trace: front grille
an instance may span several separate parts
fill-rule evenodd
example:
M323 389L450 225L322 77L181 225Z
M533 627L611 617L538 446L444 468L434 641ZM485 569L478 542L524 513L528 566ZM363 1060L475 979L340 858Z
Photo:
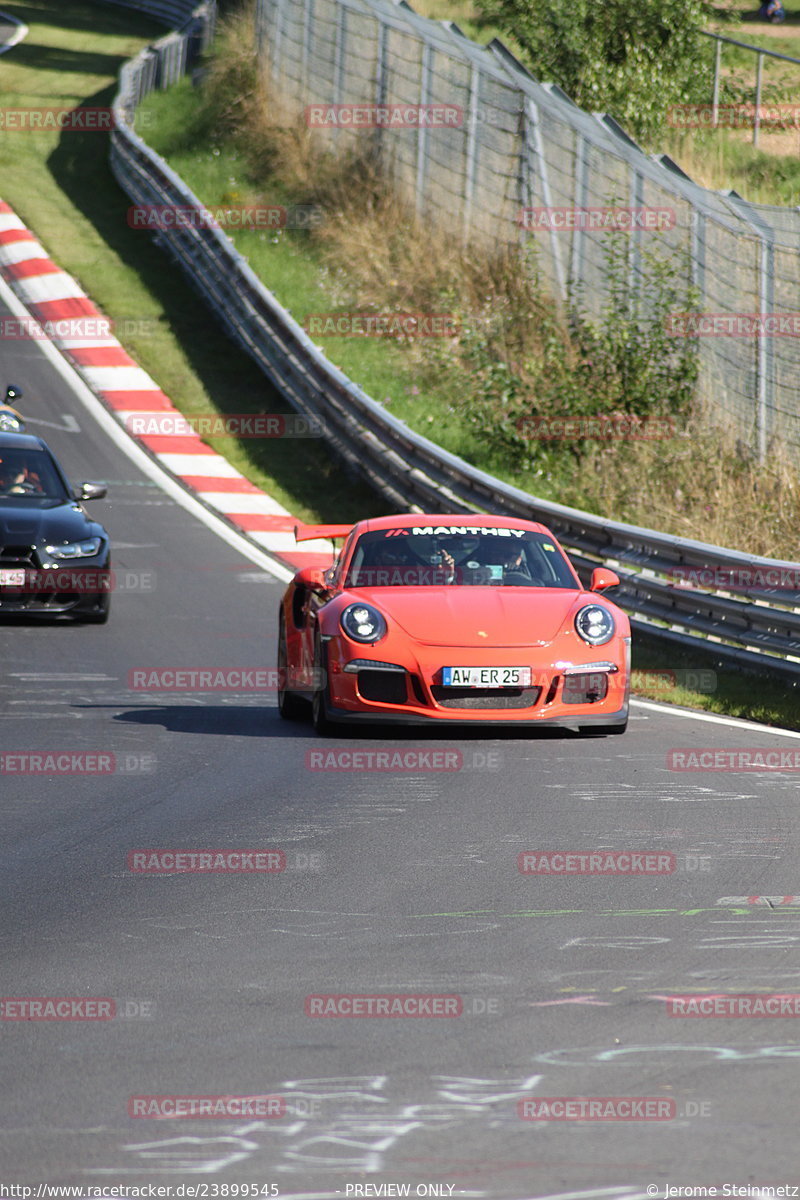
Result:
M15 569L23 569L27 572L38 569L38 564L34 555L34 548L29 545L11 544L1 544L0 549L0 569L4 570ZM37 598L34 594L22 591L16 588L6 588L0 585L0 612L23 612L29 610L32 604L36 604Z
M608 693L608 674L601 672L565 676L563 694L562 698L565 704L581 704L598 702L605 699Z
M0 565L7 568L12 567L21 567L32 568L37 565L34 555L34 548L29 545L0 545Z
M522 688L504 688L490 689L445 687L441 685L433 685L431 691L434 699L438 705L448 708L467 709L519 709L532 707L538 700L541 691L540 687Z
M395 670L389 671L377 669L361 669L357 676L359 694L366 700L386 703L399 704L407 703L406 673Z

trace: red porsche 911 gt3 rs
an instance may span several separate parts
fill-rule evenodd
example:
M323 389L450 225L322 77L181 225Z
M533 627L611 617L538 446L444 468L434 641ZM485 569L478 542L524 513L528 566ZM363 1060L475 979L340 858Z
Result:
M279 711L287 720L303 716L310 704L315 728L324 733L337 722L513 724L554 725L612 734L624 733L629 715L630 627L626 613L598 593L621 582L615 572L598 566L586 591L554 535L544 525L520 519L485 515L404 514L359 522L354 526L299 527L296 539L346 537L344 547L330 570L308 567L298 571L285 593L279 615Z

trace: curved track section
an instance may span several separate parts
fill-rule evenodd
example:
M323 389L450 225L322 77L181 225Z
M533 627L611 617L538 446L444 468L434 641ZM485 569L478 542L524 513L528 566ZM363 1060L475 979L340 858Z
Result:
M1 377L24 386L32 428L47 437L73 478L108 478L111 499L96 506L115 541L119 589L108 627L3 623L0 710L3 755L1 832L3 1052L2 1182L93 1187L189 1186L274 1185L281 1196L399 1195L492 1196L635 1196L666 1184L792 1184L794 1112L776 1099L790 1092L800 1049L791 1017L687 1019L668 1015L667 996L798 991L796 880L796 737L639 706L625 739L400 733L321 742L305 724L286 725L253 671L272 666L280 583L174 499L110 439L36 342L2 346ZM520 1101L586 1097L657 1099L661 1118L618 1121L528 1120ZM272 850L281 871L146 873L132 853ZM580 855L600 851L656 855L657 874L564 874L566 859L517 859L528 851ZM326 1016L322 996L422 996L422 1017ZM158 1119L135 1106L150 1097L249 1097L226 1118ZM34 1020L18 998L111 999L115 1015L109 1020ZM160 690L152 672L208 670L225 689ZM50 754L77 757L57 776L25 773ZM735 770L670 768L720 765L722 758L690 758L688 748L733 752ZM746 753L771 753L780 770L743 771ZM98 774L70 773L92 754ZM450 1016L427 1016L434 995Z

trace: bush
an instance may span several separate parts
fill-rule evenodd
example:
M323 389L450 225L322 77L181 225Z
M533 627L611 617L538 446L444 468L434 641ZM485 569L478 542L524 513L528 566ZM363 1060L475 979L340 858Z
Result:
M713 85L713 47L698 35L705 23L707 8L702 0L574 0L566 5L547 0L477 0L487 20L508 31L524 49L526 64L538 78L559 84L578 105L590 111L607 111L636 136L648 140L663 127L668 109L676 104L710 103Z

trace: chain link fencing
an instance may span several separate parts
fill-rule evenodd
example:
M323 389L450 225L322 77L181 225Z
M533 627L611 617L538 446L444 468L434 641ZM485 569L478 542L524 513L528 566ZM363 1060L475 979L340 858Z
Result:
M714 421L727 427L762 461L779 444L800 462L800 210L748 203L734 192L714 192L697 185L666 155L647 155L609 115L583 112L556 86L536 81L497 39L485 47L472 42L452 23L423 19L402 0L257 0L257 49L270 90L290 118L304 120L339 153L367 136L396 184L421 216L464 245L472 238L494 247L533 244L539 269L555 297L564 303L577 294L589 314L599 317L608 300L604 223L629 220L628 269L630 293L642 315L648 312L648 247L672 257L686 284L700 295L691 320L678 313L672 327L678 337L699 333L698 399Z

